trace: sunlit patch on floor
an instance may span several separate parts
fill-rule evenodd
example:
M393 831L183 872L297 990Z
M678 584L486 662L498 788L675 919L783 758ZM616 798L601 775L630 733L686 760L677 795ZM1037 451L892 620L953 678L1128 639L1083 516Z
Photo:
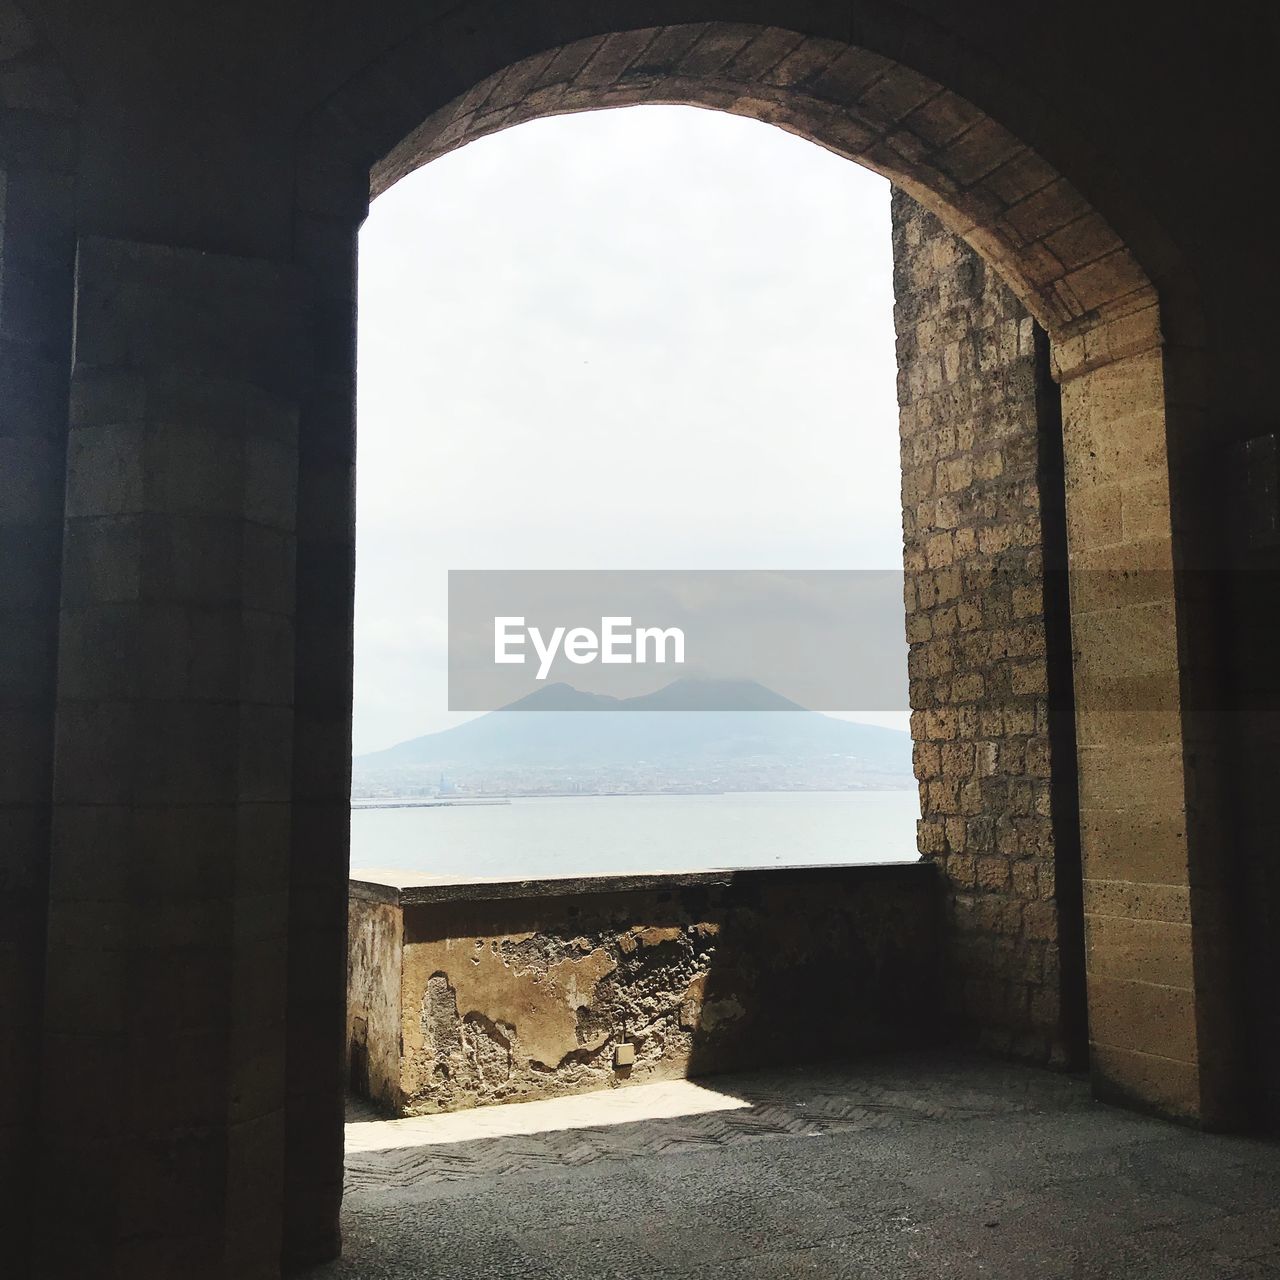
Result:
M752 1104L744 1100L686 1080L676 1080L594 1092L570 1097L481 1107L458 1112L398 1119L359 1121L346 1125L346 1147L348 1154L570 1130L699 1115L745 1108Z

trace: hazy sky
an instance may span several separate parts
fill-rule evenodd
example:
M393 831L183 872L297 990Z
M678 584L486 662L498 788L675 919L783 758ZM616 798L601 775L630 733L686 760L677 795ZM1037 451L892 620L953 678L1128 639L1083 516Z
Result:
M749 569L902 568L887 181L772 126L695 108L650 106L543 119L479 140L411 174L374 202L360 245L358 537L354 749L371 750L466 719L446 712L446 573L450 568ZM905 717L859 717L905 725Z

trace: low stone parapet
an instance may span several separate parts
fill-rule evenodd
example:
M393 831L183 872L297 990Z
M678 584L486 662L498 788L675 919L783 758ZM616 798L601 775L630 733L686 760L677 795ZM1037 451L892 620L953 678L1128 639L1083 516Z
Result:
M941 1036L935 1003L940 890L935 867L920 863L467 883L368 871L351 881L348 1048L352 1090L402 1115L577 1093L637 1081L668 1079L926 1044Z

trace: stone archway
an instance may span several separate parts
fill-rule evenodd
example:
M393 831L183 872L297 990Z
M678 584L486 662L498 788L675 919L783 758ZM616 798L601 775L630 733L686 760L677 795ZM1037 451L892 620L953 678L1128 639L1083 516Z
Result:
M1037 128L1018 128L1007 96L999 119L960 93L975 76L954 50L940 49L900 21L858 34L708 22L575 33L559 23L509 32L462 15L430 26L339 92L309 123L301 139L296 249L298 261L324 283L326 373L304 409L300 435L298 657L295 748L294 850L291 920L290 1069L287 1133L288 1236L299 1257L331 1252L337 1203L340 994L301 976L337 972L343 939L313 922L339 918L345 902L346 845L334 821L346 800L350 686L349 593L352 553L349 495L352 469L354 235L368 199L414 168L472 139L542 115L651 102L681 103L744 114L783 127L882 173L926 206L995 268L1050 335L1063 406L1073 618L1093 1067L1100 1092L1201 1123L1223 1122L1233 1066L1205 996L1222 988L1222 951L1202 910L1222 877L1212 839L1216 817L1203 797L1194 804L1196 758L1186 745L1210 732L1191 721L1183 693L1198 647L1179 585L1179 422L1201 411L1195 294L1155 222L1117 200L1115 209L1142 234L1127 241L1080 187L1106 192L1110 180L1080 160L1080 175L1061 171L1034 147ZM939 80L921 73L935 64L952 66ZM315 1066L315 1046L327 1046L323 1069Z
M694 105L750 117L778 126L881 173L942 219L949 229L972 245L1008 279L1034 316L1049 330L1060 334L1086 317L1116 317L1148 311L1156 305L1155 288L1119 238L1074 188L1007 130L942 86L867 50L783 30L699 24L646 30L584 40L525 59L481 80L472 90L437 111L372 167L370 193L374 197L408 172L475 139L540 116L650 103Z

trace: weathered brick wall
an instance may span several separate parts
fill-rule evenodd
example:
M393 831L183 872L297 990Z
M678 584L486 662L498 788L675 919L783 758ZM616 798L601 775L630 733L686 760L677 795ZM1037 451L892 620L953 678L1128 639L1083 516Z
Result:
M943 870L947 884L945 1006L961 1032L988 1048L1035 1061L1072 1062L1083 1052L1078 847L1067 625L1061 576L1044 570L1063 559L1060 426L1055 388L1047 375L1047 343L1024 308L979 257L910 198L894 190L893 232L910 678L915 765L921 791L920 851Z

